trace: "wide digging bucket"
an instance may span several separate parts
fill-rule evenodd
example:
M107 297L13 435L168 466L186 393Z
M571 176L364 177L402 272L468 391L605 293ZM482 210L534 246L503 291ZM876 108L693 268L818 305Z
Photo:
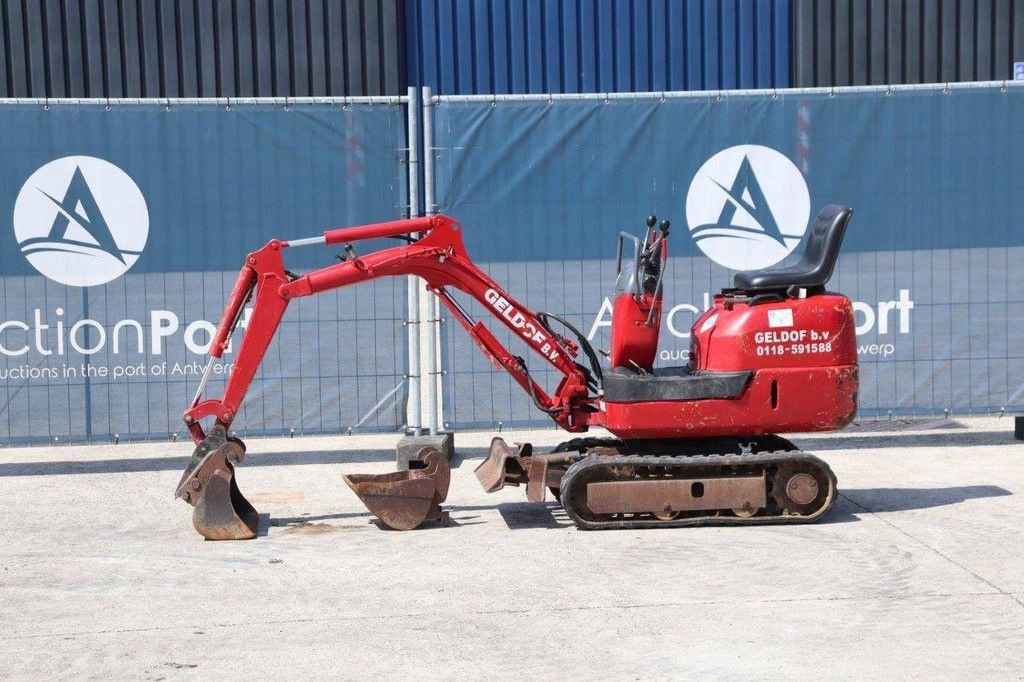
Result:
M343 475L344 481L356 494L370 512L389 528L397 530L409 530L417 527L426 521L445 521L448 514L439 507L446 499L450 481L450 465L445 456L435 448L428 447L420 451L408 470L385 474L355 474ZM421 462L422 468L412 468Z
M234 438L227 438L222 427L215 427L211 435L196 448L178 485L175 495L183 499L194 507L193 524L197 531L208 540L242 540L256 537L259 523L259 514L239 490L235 478L234 464L243 460L245 455L245 447L241 440Z

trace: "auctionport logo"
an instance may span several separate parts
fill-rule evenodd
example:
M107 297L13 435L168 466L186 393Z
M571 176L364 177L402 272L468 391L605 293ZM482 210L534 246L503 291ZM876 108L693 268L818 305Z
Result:
M13 216L14 232L22 253L36 270L51 280L68 286L85 287L104 284L124 275L138 259L146 244L149 228L148 208L141 192L130 176L110 162L90 156L68 156L51 161L34 172L23 185L16 200Z
M801 172L786 156L771 148L758 145L740 145L725 149L708 159L697 172L689 188L686 201L686 216L691 236L702 252L718 264L736 270L749 270L769 267L781 261L797 247L807 229L810 215L810 200L808 188Z

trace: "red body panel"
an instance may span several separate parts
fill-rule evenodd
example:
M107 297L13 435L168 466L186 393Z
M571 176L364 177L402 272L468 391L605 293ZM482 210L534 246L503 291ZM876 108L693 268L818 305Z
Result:
M612 367L639 367L649 371L653 365L658 343L661 314L661 298L656 299L649 294L642 295L639 301L630 292L624 292L617 297L613 305L610 348L610 360ZM656 308L652 317L650 313L652 306ZM650 317L651 325L646 324Z
M601 414L603 425L616 436L625 439L650 438L687 438L755 435L788 432L833 430L842 428L851 422L856 410L857 384L857 365L838 367L767 369L757 371L739 398L730 400L661 401L642 403L603 403ZM772 403L773 382L777 398Z
M754 370L764 368L820 367L853 365L857 363L854 316L851 303L846 297L834 294L821 294L802 299L787 299L750 306L742 299L717 296L712 307L696 321L691 332L695 347L691 357L691 365L694 369L718 371Z
M850 301L841 295L823 294L801 299L787 299L750 306L745 299L717 296L713 306L698 319L691 330L691 370L726 372L754 370L753 377L739 397L732 399L622 403L603 402L602 411L592 423L599 422L620 438L671 438L751 435L792 431L816 431L841 429L851 421L855 413L858 383L854 317Z

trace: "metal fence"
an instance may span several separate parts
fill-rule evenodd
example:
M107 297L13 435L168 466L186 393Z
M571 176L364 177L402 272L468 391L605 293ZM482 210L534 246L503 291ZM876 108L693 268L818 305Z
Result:
M1024 234L1014 224L1016 167L1024 152L1024 87L994 83L971 85L628 95L500 96L445 96L435 99L436 196L439 209L462 219L469 253L531 309L558 312L592 336L596 347L607 347L616 235L621 230L638 232L647 213L675 221L659 364L685 364L689 326L716 291L730 284L734 269L766 266L781 258L795 259L812 210L834 201L857 209L832 286L856 300L859 354L862 368L861 413L987 412L1024 407L1024 320L1015 313L1024 276L1016 264L1024 251ZM545 422L518 388L477 355L457 328L445 335L447 418L452 428ZM772 240L717 239L699 248L686 229L718 220L727 229L766 233L768 224L785 236ZM494 325L502 341L516 343ZM549 388L558 377L543 373Z
M531 308L561 314L607 348L617 231L638 231L649 212L675 221L659 365L685 363L689 326L735 270L796 259L813 208L835 201L857 209L832 286L855 299L862 376L861 413L989 412L1024 408L1024 318L1014 313L1024 286L1024 234L1014 226L1015 162L1024 152L1024 86L998 84L621 95L447 96L430 99L420 121L403 98L298 100L17 101L0 106L1 205L8 207L0 261L0 440L11 443L51 439L164 438L181 431L179 414L198 383L204 352L244 253L272 238L315 235L325 228L391 219L424 205L460 219L471 256ZM338 432L428 424L423 412L441 404L448 428L545 423L524 394L482 356L459 327L443 325L439 371L429 359L436 305L420 302L404 278L378 281L293 303L236 423L241 433ZM706 223L759 236L756 240L694 241L687 228ZM330 251L305 249L289 255L288 266L299 271L330 263ZM548 387L557 379L537 361L531 367ZM494 333L514 350L524 350L499 324ZM463 300L477 318L488 321L489 313ZM225 375L218 374L210 391L220 391Z
M51 439L164 438L182 430L180 415L197 386L206 348L245 254L273 237L290 238L314 235L330 227L392 219L407 211L405 111L402 98L369 99L98 102L7 102L0 108L1 204L9 217L0 233L0 440L10 443ZM293 303L236 423L240 433L337 432L354 427L394 430L404 424L405 282L385 280ZM295 271L324 265L334 260L328 249L305 249L287 254L286 264ZM209 390L221 391L225 375L220 372Z

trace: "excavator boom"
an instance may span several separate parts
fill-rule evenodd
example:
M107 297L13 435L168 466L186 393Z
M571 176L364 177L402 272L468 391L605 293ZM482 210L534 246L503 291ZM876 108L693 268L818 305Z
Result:
M497 365L506 370L560 426L572 432L585 429L588 400L587 375L574 361L579 351L577 344L553 332L547 324L506 292L470 260L464 246L459 223L444 214L326 231L322 237L291 241L273 240L246 257L210 347L210 363L184 421L197 445L208 436L201 421L212 416L216 424L228 431L291 300L385 276L417 275L425 280L429 289L438 296L486 355ZM473 297L565 377L550 396L530 375L525 361L507 350L481 322L474 320L450 294L448 289L457 289ZM290 274L284 266L284 249L315 244L344 244L346 253L342 262L301 275ZM212 363L223 355L246 306L252 300L253 308L222 398L202 400L202 395ZM353 244L359 241L388 237L404 237L423 232L422 238L408 237L410 243L357 256Z

